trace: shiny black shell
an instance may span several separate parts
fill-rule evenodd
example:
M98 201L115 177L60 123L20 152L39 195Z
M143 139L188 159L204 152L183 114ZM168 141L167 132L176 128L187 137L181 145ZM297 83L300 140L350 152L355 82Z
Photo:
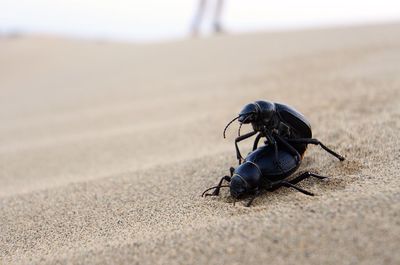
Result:
M282 146L279 145L278 150L278 159L281 166L281 170L277 165L275 161L275 148L271 145L267 145L260 147L248 155L243 163L249 162L256 165L262 174L262 178L266 178L272 181L282 180L289 176L295 171L296 171L300 164L297 160L295 156L288 151Z
M276 111L280 121L284 123L290 127L291 131L289 138L312 138L312 134L311 125L309 121L299 112L293 108L289 106L279 103L275 103ZM294 148L298 151L300 155L303 155L307 147L307 144L292 144Z
M282 168L278 168L275 158L275 148L271 145L266 145L261 147L260 147L248 155L243 163L235 169L233 176L237 175L247 182L249 190L255 190L262 187L268 189L273 189L276 183L287 178L295 172L300 165L301 161L297 161L296 156L290 153L284 146L278 145L278 159Z

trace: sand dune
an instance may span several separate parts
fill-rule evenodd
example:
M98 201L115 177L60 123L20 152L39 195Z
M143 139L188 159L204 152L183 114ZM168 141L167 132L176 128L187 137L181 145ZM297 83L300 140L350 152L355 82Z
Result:
M46 264L63 263L86 264L240 264L244 263L273 264L399 264L400 226L400 136L400 24L348 28L216 37L210 39L148 45L94 43L46 38L0 39L0 105L0 264ZM317 193L314 198L283 188L257 198L250 209L238 202L234 208L226 190L220 198L200 198L201 191L213 184L235 164L233 141L236 133L234 125L228 132L228 140L222 139L222 128L245 104L257 98L287 103L304 113L312 124L314 135L345 156L347 160L341 164L317 147L309 147L302 168L331 176L328 181L306 180L300 186Z

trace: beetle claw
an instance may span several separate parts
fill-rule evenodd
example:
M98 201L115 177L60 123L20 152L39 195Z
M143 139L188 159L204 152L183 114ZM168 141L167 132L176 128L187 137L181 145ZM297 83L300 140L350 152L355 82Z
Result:
M213 193L208 193L204 195L205 197L212 196L218 196L219 194L219 190L220 192L219 188L216 188Z

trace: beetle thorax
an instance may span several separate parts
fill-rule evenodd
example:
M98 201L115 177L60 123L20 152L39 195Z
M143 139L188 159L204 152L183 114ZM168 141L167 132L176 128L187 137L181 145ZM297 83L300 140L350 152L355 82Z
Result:
M254 130L255 131L263 133L271 132L277 129L278 129L279 124L279 120L277 119L277 115L274 113L268 120L264 119L258 119L251 123Z

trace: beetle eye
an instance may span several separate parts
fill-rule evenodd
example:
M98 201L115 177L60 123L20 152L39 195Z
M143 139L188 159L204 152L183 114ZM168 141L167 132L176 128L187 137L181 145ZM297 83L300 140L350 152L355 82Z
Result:
M238 121L241 123L247 124L253 122L255 119L255 115L256 117L255 113L248 113L250 114L243 115L239 117Z
M243 115L239 117L238 121L241 123L245 123L249 121L250 120L250 116L248 115Z
M254 115L257 111L257 106L253 103L249 103L251 104L248 104L240 111L239 116L239 122L243 122L246 118L250 119L249 115Z

